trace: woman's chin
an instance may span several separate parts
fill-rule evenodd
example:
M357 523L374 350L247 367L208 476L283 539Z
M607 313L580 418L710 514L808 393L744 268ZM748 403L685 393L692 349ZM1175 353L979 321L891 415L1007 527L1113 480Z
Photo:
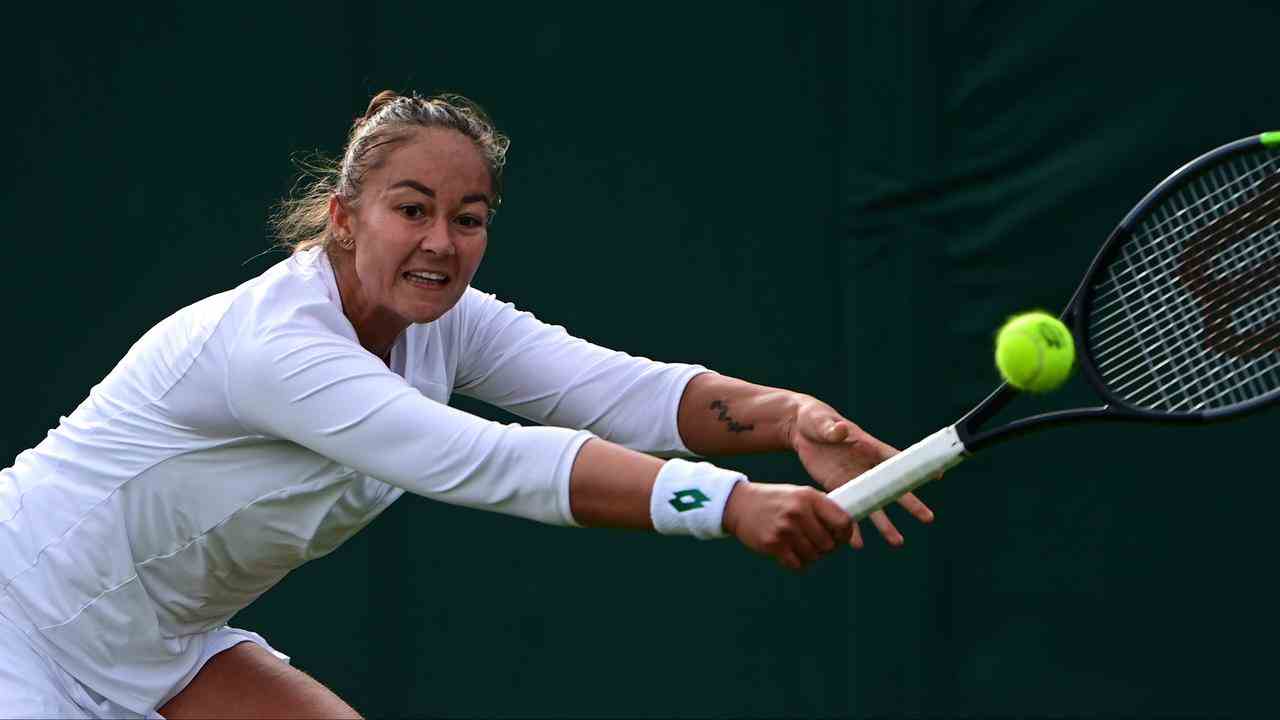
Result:
M448 284L438 287L421 287L416 285L406 288L409 292L401 294L397 299L404 317L416 324L427 323L438 319L450 310L460 300L462 293L457 291L453 286L456 281L451 279Z
M456 301L448 303L417 303L405 314L414 324L420 324L432 322L438 319L450 310L456 302Z

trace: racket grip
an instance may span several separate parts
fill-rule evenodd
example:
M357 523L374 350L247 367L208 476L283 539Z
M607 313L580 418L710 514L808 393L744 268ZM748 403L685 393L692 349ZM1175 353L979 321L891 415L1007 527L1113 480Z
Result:
M958 464L964 457L965 447L953 427L949 426L923 439L829 493L829 498L837 503L856 520L861 520L874 511L890 503L933 478L938 473Z

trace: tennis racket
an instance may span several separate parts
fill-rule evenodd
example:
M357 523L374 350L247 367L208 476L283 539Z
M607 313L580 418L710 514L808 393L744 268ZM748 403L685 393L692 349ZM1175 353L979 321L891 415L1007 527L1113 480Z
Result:
M1269 132L1232 142L1198 157L1161 182L1124 217L1098 252L1060 317L1074 335L1081 374L1100 398L1100 405L1038 414L986 429L984 425L1020 393L1003 384L958 421L927 437L830 493L830 497L858 521L985 447L1034 431L1072 423L1100 421L1176 423L1203 423L1235 417L1263 408L1280 398L1280 132Z

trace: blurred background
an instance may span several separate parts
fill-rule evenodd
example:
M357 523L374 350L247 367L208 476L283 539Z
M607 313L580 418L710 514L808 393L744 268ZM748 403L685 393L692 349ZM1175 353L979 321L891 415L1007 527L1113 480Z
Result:
M40 440L149 326L181 307L260 273L283 256L268 253L267 215L296 180L295 155L339 152L351 121L380 89L462 92L483 104L512 139L505 201L475 285L595 342L656 359L702 363L723 373L817 395L884 440L902 447L956 418L993 387L992 333L1007 315L1031 307L1061 309L1106 233L1155 183L1203 150L1280 125L1273 41L1280 13L1274 4L1223 0L1210 4L877 1L841 3L502 4L354 2L35 7L9 11L3 193L7 258L0 298L7 322L0 466ZM1203 429L1077 427L1034 437L972 460L921 493L939 515L931 528L895 515L908 543L894 551L877 538L796 577L734 545L620 532L554 528L406 497L336 553L297 571L232 622L255 630L369 716L1262 715L1272 711L1269 664L1276 637L1271 442L1279 414ZM784 455L719 459L759 480L804 481L799 463ZM1016 402L1012 414L1087 401L1081 382L1053 398ZM509 421L501 411L459 401L466 410Z

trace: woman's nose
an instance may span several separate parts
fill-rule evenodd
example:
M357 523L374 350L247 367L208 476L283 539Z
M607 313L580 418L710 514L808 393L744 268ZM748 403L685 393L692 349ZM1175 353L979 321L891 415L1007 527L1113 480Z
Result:
M452 239L449 232L449 223L437 221L429 224L425 229L418 246L423 250L443 255L452 254L454 250Z

